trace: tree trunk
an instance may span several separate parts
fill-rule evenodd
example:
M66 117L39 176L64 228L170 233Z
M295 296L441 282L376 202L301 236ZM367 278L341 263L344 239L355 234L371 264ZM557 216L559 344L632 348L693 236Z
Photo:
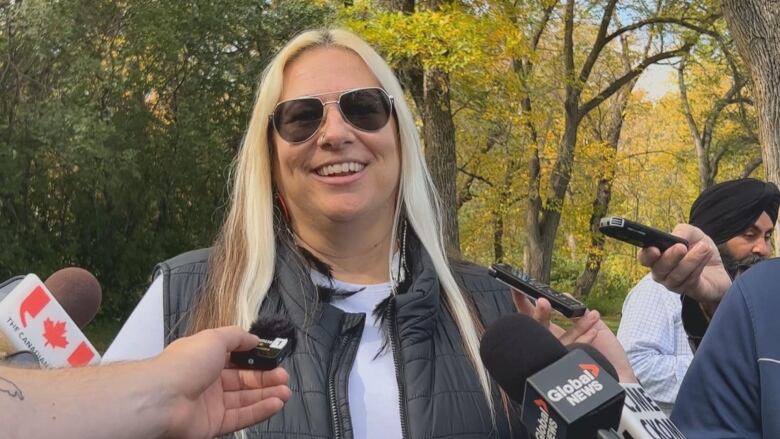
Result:
M456 255L460 255L459 230L457 212L456 186L457 168L455 129L450 106L449 79L447 74L438 70L430 69L425 71L424 94L422 105L420 109L423 121L423 138L425 146L425 158L434 183L438 191L441 203L442 223L444 231L445 246L449 252Z
M493 213L494 221L493 246L494 248L494 260L497 262L503 262L504 252L503 242L504 230L504 221L502 213L498 209Z
M759 139L762 149L762 156L768 180L780 185L780 5L777 1L755 0L723 0L722 4L724 16L736 43L739 53L747 65L751 76L759 127Z
M753 93L759 128L758 135L762 150L762 158L767 179L780 186L780 5L777 1L757 0L723 0L722 4L723 14L741 56L748 67L753 85ZM775 252L780 251L780 234L775 234Z
M595 282L604 258L603 248L605 240L604 236L599 230L600 219L606 216L611 198L616 166L617 151L624 118L624 111L630 97L635 81L618 95L611 111L611 118L608 128L607 144L609 157L606 157L607 166L599 180L590 218L590 232L591 240L584 270L577 280L573 294L577 297L586 298L589 294Z
M423 123L422 132L426 162L441 202L441 217L445 248L452 256L460 256L460 251L457 200L457 165L455 131L451 109L449 77L446 72L436 69L426 69L418 62L413 62L399 69L400 80L406 89L410 90ZM410 14L417 9L435 10L447 2L440 0L428 0L416 2L412 0L378 0L377 5L382 8Z

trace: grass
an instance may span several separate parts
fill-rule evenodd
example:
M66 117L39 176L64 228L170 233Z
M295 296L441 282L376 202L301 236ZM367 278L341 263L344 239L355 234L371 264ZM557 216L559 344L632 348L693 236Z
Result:
M617 334L617 330L621 317L619 313L614 315L602 315L601 318L610 329L613 333ZM551 320L563 328L568 329L571 325L571 321L565 317L558 314L553 315Z

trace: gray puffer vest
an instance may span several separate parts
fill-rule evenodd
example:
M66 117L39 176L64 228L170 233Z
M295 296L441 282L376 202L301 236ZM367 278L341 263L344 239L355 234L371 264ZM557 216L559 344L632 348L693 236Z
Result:
M511 406L506 410L494 385L493 392L497 423L494 429L485 399L474 369L465 353L459 331L441 299L439 282L430 258L416 239L410 239L407 257L412 278L408 289L391 300L388 308L390 344L393 350L400 397L401 420L404 438L425 439L456 437L460 439L528 437L520 424L518 406ZM348 313L320 300L306 268L292 249L280 243L278 247L274 280L260 311L260 316L285 314L296 328L297 343L294 352L281 364L290 374L289 386L293 395L280 413L248 429L249 438L353 438L347 384L362 332L365 315ZM167 343L183 335L188 314L206 278L210 249L201 249L182 254L158 265L156 273L164 276L164 310ZM452 268L459 283L469 293L485 327L501 316L515 311L508 289L489 276L484 268L469 264L455 263Z

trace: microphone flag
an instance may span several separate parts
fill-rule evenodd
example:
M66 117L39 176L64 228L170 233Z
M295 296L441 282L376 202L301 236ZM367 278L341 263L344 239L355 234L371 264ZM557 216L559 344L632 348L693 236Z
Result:
M0 330L14 347L20 350L29 350L37 356L41 364L47 367L74 367L97 364L101 361L97 351L40 279L35 274L28 274L14 288L0 303Z

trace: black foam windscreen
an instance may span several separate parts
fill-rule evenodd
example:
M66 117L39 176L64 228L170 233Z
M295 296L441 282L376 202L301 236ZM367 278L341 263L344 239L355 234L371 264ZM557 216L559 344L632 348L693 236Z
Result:
M283 338L288 340L290 350L295 349L296 335L295 329L292 323L288 318L279 316L259 317L251 326L248 332L264 339L268 339Z
M496 381L512 400L522 403L527 378L561 358L567 353L566 348L553 335L549 330L530 317L522 314L513 314L499 319L486 330L480 344L480 355L485 366Z

